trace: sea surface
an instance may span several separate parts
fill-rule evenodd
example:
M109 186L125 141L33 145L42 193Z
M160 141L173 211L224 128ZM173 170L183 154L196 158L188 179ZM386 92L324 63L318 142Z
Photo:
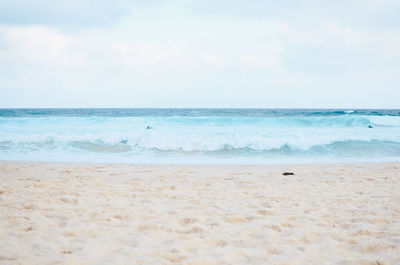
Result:
M400 110L380 109L206 109L0 109L0 160L35 161L144 163L213 163L246 164L302 163L384 161L400 161Z

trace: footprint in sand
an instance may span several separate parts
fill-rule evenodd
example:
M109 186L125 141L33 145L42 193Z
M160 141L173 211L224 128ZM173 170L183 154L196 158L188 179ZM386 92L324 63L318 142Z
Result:
M127 175L127 172L121 172L119 173L111 173L108 175L113 176L118 176Z
M211 239L207 241L207 245L214 247L223 247L227 245L227 242L225 240L219 239Z
M204 230L200 228L195 226L196 227L194 227L191 229L187 231L176 231L180 234L185 234L200 233Z
M224 218L224 221L228 223L233 224L243 223L248 221L247 219L241 216L229 216Z
M181 218L179 221L179 222L181 225L185 225L192 224L196 222L196 219L192 218L185 217L187 218Z
M396 247L393 245L388 244L381 242L372 242L365 245L361 248L361 251L365 253L373 253L380 252L386 250L393 249Z
M61 201L65 203L70 204L76 205L78 201L78 200L74 198L63 197L59 199L61 200Z

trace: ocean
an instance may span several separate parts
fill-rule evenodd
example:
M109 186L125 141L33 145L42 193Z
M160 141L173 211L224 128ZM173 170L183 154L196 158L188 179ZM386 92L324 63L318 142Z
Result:
M400 110L388 109L217 109L0 109L0 160L25 161L90 162L123 163L160 163L265 164L288 163L328 163L333 162L400 161Z

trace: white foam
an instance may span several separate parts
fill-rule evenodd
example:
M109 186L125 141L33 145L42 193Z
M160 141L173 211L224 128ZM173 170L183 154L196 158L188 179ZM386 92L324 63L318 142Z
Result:
M329 117L283 117L261 118L215 117L151 117L103 118L94 117L88 118L57 118L36 118L0 119L1 124L0 133L0 159L24 157L43 155L48 157L53 156L58 152L61 157L75 156L79 154L90 159L96 157L107 158L107 154L93 154L99 152L106 153L110 150L110 160L116 157L115 151L127 154L119 154L119 158L144 155L150 158L160 153L171 152L187 156L193 153L217 152L208 156L215 156L224 153L240 157L248 155L254 156L255 152L265 153L265 151L279 153L280 157L286 153L301 157L303 152L307 152L316 147L326 147L327 154L332 151L328 145L335 144L334 151L340 153L340 148L352 150L350 145L336 143L366 142L366 144L373 141L392 143L375 149L383 151L387 145L389 154L395 153L399 147L395 144L400 142L400 117L386 116L369 116L344 115ZM372 130L367 127L371 122L375 125ZM145 130L148 125L153 126L153 130ZM321 156L317 152L314 157ZM359 144L355 148L361 148ZM384 152L377 155L387 154ZM324 150L320 148L319 153Z

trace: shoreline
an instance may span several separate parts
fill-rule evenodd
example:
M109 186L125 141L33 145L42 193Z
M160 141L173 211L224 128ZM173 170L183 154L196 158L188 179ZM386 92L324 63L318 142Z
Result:
M280 166L320 166L318 165L327 166L356 165L366 165L389 164L399 164L400 166L400 161L395 160L387 161L361 161L351 162L353 161L345 162L325 162L316 162L308 163L310 162L290 163L249 163L238 164L232 163L146 163L110 162L80 162L58 161L39 161L17 160L0 160L0 164L8 164L6 163L15 164L56 164L63 165L61 164L70 165L105 165L136 166L184 166L182 167L191 166L221 166L225 167L246 166L269 167Z
M336 264L340 265L371 264L400 264L400 162L381 162L326 164L256 165L120 164L0 161L0 250L0 264L223 264ZM282 176L283 171L295 172L295 176Z

